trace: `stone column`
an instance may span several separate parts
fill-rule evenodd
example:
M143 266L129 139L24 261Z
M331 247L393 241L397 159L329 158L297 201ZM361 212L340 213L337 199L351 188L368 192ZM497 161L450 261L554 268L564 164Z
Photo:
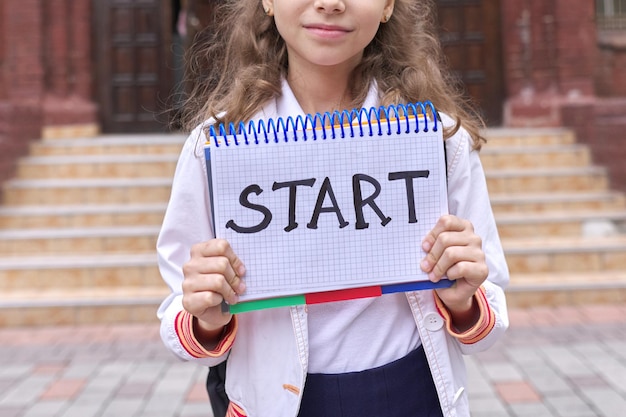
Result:
M43 4L47 18L44 26L46 46L44 56L46 72L46 88L43 109L44 116L42 134L43 138L85 136L89 136L97 133L97 106L91 99L92 72L90 55L91 49L91 10L89 1L63 0L46 0Z
M42 123L41 101L44 87L43 79L44 71L41 60L42 44L42 17L39 0L1 0L0 5L0 180L10 177L14 170L16 158L26 153L30 139L40 138Z

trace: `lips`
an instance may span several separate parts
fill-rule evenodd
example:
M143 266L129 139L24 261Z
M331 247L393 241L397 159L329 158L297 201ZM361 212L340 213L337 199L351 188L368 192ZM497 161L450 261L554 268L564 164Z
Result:
M332 38L339 37L348 33L351 32L351 29L336 25L320 24L308 24L303 27L310 32L322 37L328 38Z

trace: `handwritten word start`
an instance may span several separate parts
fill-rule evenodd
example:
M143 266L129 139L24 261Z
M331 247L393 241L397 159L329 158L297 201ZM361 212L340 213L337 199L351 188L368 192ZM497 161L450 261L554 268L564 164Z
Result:
M374 178L365 174L355 174L352 178L352 188L353 204L356 220L355 229L365 229L369 227L369 223L365 221L363 210L367 205L371 208L381 221L381 225L386 226L392 219L385 215L375 201L381 191L381 183ZM252 184L243 189L239 198L240 205L248 209L257 211L263 215L262 221L252 227L246 227L239 225L232 219L226 223L226 227L242 234L258 233L269 226L273 218L272 212L265 206L251 202L249 198L251 194L260 195L265 191L258 185ZM321 213L335 213L340 228L344 228L350 224L345 219L337 202L330 179L326 177L321 185L311 219L307 224L307 228L316 230ZM426 170L412 171L392 172L388 174L388 181L404 180L409 223L418 223L415 208L414 179L429 178L430 171ZM273 182L272 191L288 189L289 193L289 222L284 231L289 232L297 228L298 224L296 220L296 194L298 187L313 187L316 181L315 177L307 179L284 182ZM363 195L362 182L369 183L373 188L373 192L367 196ZM323 206L327 198L331 202L331 206Z

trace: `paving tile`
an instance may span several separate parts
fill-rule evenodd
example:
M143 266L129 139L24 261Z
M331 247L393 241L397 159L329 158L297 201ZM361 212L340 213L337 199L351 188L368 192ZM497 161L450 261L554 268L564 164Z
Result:
M55 381L47 387L47 389L40 395L40 400L63 399L72 399L83 389L87 381L83 379L61 379Z
M624 361L626 361L626 342L622 341L608 341L610 342L605 342L604 344L610 352L613 356L614 355Z
M0 416L5 417L20 417L25 413L23 412L27 411L28 406L19 407L15 406L5 406L1 404L0 405Z
M150 397L145 403L145 407L141 411L140 416L151 417L169 417L176 415L177 411L181 408L184 403L182 396L159 395Z
M73 326L37 329L0 329L0 417L46 416L73 417L116 415L127 417L213 417L204 386L207 368L179 361L161 344L157 326L144 325L100 325L89 327ZM593 306L583 309L569 307L511 310L511 327L503 339L487 352L465 358L468 371L468 393L473 417L613 417L620 416L626 407L626 323L617 314L626 315L626 310Z
M601 416L616 416L623 415L626 410L626 398L613 390L604 388L599 388L596 387L592 388L588 388L582 391L582 396L586 398L592 405L596 409L601 413Z
M527 365L523 367L523 372L527 381L537 390L543 394L566 394L571 393L572 390L566 378L556 372L546 364L538 364L536 365Z
M179 417L214 417L214 415L211 408L210 403L206 402L198 403L193 402L191 403L187 403L183 405L178 416Z
M35 403L42 393L52 381L53 377L48 375L32 375L20 381L12 387L0 397L0 406L19 407Z
M468 376L467 386L470 397L485 397L494 396L494 392L493 385L488 381L485 378L481 372L480 366L478 365L473 357L467 356L465 360ZM200 384L204 385L204 381L199 381Z
M49 417L58 415L61 412L68 406L68 402L65 400L44 400L38 402L28 409L28 411L20 417Z
M55 375L63 372L66 368L66 364L62 363L38 363L32 370L32 374L48 374Z
M470 399L470 407L472 411L472 417L507 417L511 416L505 406L498 397L494 396L489 398L482 398Z
M574 395L555 395L557 396L547 395L545 399L546 404L556 411L556 416L561 417L600 417L596 411L588 405L585 401Z
M610 386L607 381L599 376L587 376L583 377L576 377L568 378L569 383L577 390L582 391L589 389L600 388L609 388Z
M13 364L7 364L0 367L0 380L14 380L20 378L29 374L32 372L34 366L31 364L25 364L15 363Z
M99 415L102 417L108 417L131 416L136 415L140 411L143 406L143 402L141 398L115 398L106 405L103 409L102 414Z
M54 417L77 417L96 416L100 415L101 405L100 403L82 404L72 403L68 407Z
M526 366L531 366L537 364L543 364L545 360L540 351L533 347L520 346L520 347L515 346L506 350L506 356L509 361L520 365L522 368Z
M554 415L552 411L542 403L520 403L516 404L510 404L509 407L511 411L511 415L515 417L553 417Z
M185 397L186 402L197 402L208 403L209 400L205 384L197 382L191 386L191 388L187 391L186 398Z
M485 364L483 367L485 374L490 381L495 382L499 382L520 381L524 379L524 377L520 370L513 364L500 362L500 363L489 364Z
M128 397L137 398L144 398L152 391L153 387L153 383L143 382L129 382L127 381L116 391L115 396L124 398Z
M549 363L559 372L564 375L572 377L577 376L590 376L595 375L593 371L579 356L575 355L569 347L555 346L550 346L548 347L543 347L542 350Z
M541 402L541 397L534 387L525 381L515 381L513 382L496 382L494 385L496 391L505 404L529 403Z

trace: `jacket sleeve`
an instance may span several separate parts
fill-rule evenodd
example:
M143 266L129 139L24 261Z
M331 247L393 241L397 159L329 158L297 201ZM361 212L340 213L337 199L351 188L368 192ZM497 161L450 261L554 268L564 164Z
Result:
M450 213L472 222L476 233L481 237L489 271L488 277L476 296L478 304L481 308L481 320L469 334L457 334L450 332L458 342L463 353L471 353L487 349L503 335L509 324L504 290L509 283L509 272L490 203L484 171L477 151L473 150L471 137L463 128L446 141L446 149L448 165L448 183L449 209ZM442 304L438 303L441 311ZM442 315L446 318L445 310Z
M213 366L224 360L232 344L237 328L235 319L225 330L221 342L213 352L206 352L194 338L192 328L192 316L183 309L182 302L182 288L183 276L182 267L189 259L192 245L214 238L210 200L207 182L206 163L204 155L204 144L206 139L202 127L197 127L186 140L180 155L173 180L170 198L157 243L157 253L159 268L163 279L171 291L170 295L163 301L158 310L157 315L161 322L160 333L164 344L177 356L183 360L194 361L207 366Z

